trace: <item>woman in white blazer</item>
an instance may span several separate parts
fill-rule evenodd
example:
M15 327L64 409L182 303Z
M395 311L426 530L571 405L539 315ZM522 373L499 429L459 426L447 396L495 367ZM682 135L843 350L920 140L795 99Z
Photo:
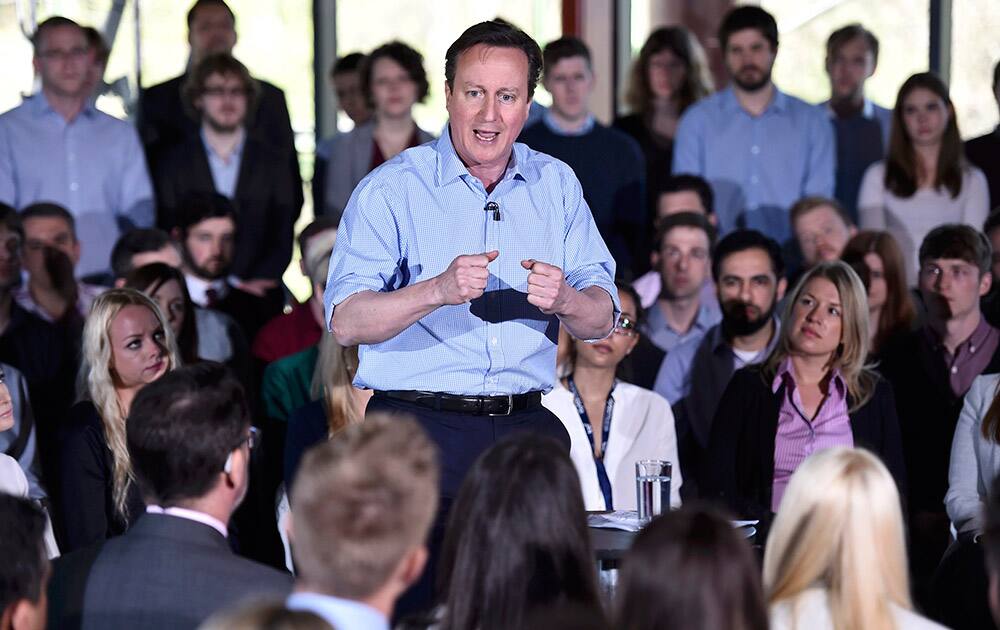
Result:
M681 503L679 490L682 483L673 415L669 403L655 392L616 379L616 367L632 350L638 341L641 307L633 289L627 285L617 284L623 312L611 337L593 343L571 340L560 370L565 375L551 392L543 396L543 405L560 418L571 438L571 458L579 474L586 510L636 510L635 462L644 459L660 459L672 462L671 507L679 507Z

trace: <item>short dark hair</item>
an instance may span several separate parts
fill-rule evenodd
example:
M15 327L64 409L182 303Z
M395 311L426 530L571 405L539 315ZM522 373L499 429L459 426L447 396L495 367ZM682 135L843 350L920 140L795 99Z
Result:
M208 193L199 192L188 194L181 199L176 212L176 226L184 237L190 227L208 219L217 218L231 218L236 225L238 214L237 209L233 202L227 197L218 193Z
M879 40L874 34L859 23L852 23L835 30L829 37L826 44L826 53L828 58L833 57L841 46L855 39L859 38L863 39L873 55L875 62L878 60L879 48Z
M1000 206L992 210L984 222L982 232L989 237L990 232L1000 227Z
M994 67L993 72L993 77L992 86L995 91L997 87L1000 84L1000 61L998 61Z
M417 102L424 102L429 92L429 84L423 64L423 56L415 49L400 41L392 41L378 47L367 56L360 68L360 88L369 106L374 106L372 91L372 77L375 64L379 59L388 58L400 65L417 87Z
M95 27L89 26L83 26L82 29L90 47L94 51L95 61L103 65L106 65L111 52L105 41L104 37Z
M634 324L637 330L645 323L646 313L642 305L641 299L638 293L631 283L621 280L615 280L615 285L619 292L629 295L635 304L636 310L634 314L635 320Z
M479 23L468 28L453 42L446 52L445 71L446 82L450 90L454 88L454 80L457 69L458 57L467 50L477 45L482 44L491 47L514 48L524 52L528 61L527 89L529 98L533 96L543 67L542 55L539 46L532 38L519 28L505 21L493 20Z
M365 55L360 52L353 52L337 58L331 66L329 72L329 76L331 79L340 74L352 72L358 72L365 59Z
M965 224L943 224L931 230L923 240L920 246L918 260L921 264L928 259L959 259L978 267L981 275L989 272L991 264L992 248L990 243L985 234Z
M224 52L209 55L193 68L183 85L182 90L183 104L190 114L197 118L200 114L195 105L196 101L204 95L206 81L211 75L232 76L238 78L243 85L247 100L246 117L250 118L260 93L260 87L258 83L252 76L246 66L229 54Z
M0 492L0 578L0 617L11 606L20 600L39 601L42 595L42 586L49 565L45 543L46 519L44 513L29 500Z
M543 66L546 72L550 71L559 61L574 57L582 57L586 62L588 69L592 67L591 53L584 41L576 37L570 36L565 36L550 42L546 45L543 51Z
M314 236L329 229L337 229L339 222L334 217L325 214L317 217L302 230L297 238L300 253L303 258L305 257L305 251L307 242Z
M143 253L159 251L172 242L168 233L158 228L134 228L121 235L114 245L111 254L111 265L113 274L117 278L123 278L133 270L132 260L135 255Z
M30 219L41 218L56 218L61 219L67 223L74 239L77 238L76 231L75 218L67 209L60 205L49 202L40 202L29 205L20 211L20 221L23 227L24 223Z
M718 30L718 39L723 52L727 49L729 36L737 32L749 29L757 30L771 44L772 50L776 50L778 46L778 29L774 17L767 11L757 6L749 5L741 5L730 10L723 20Z
M196 0L187 13L186 18L188 29L192 27L198 9L205 6L219 6L224 8L229 15L234 25L235 25L236 17L232 10L224 0Z
M707 214L714 214L714 194L710 185L704 178L693 174L683 173L669 176L660 180L656 193L657 201L662 195L690 191L698 195Z
M846 226L850 227L854 225L853 221L842 205L835 199L827 197L817 196L808 196L800 199L794 203L789 212L790 223L793 227L799 219L804 215L820 207L830 207Z
M0 226L4 227L10 231L15 233L23 240L24 236L23 229L19 214L13 207L1 202L0 203Z
M126 424L127 442L131 462L144 496L162 506L174 505L182 501L204 496L213 488L229 454L240 445L250 424L249 411L242 387L224 365L206 361L174 369L141 390L133 401Z
M39 54L41 45L46 31L54 28L63 27L71 27L79 30L86 40L87 38L86 32L80 24L68 18L61 16L52 16L40 23L37 27L31 38L33 48L33 52L36 57ZM88 46L90 44L88 39Z
M756 230L750 229L740 229L729 233L717 243L712 263L713 280L717 283L719 279L722 262L729 256L736 253L752 249L759 249L765 252L769 257L775 277L779 279L783 276L785 269L780 245L773 239Z
M711 256L716 244L717 231L705 215L695 212L685 212L672 213L658 220L656 226L653 243L655 251L659 251L666 235L674 229L680 227L685 227L699 229L705 232L709 245L709 252Z

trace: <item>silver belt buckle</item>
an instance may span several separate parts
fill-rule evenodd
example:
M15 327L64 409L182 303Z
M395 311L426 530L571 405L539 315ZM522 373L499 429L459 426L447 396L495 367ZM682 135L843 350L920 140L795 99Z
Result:
M490 413L486 415L490 416L508 416L512 414L513 410L513 399L515 395L511 394L506 395L507 401L507 408L505 412L497 413Z

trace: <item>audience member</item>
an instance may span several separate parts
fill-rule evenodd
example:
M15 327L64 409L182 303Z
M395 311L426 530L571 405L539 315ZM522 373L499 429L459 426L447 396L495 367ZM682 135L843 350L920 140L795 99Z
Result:
M842 206L834 199L819 197L806 197L796 202L790 210L790 224L802 257L802 270L805 271L821 262L831 262L839 259L846 244L857 230Z
M357 184L371 171L404 150L430 141L434 137L416 125L412 115L413 104L425 101L429 91L422 55L411 47L399 41L393 41L377 48L368 55L360 69L361 87L365 98L373 110L372 120L357 126L350 132L332 137L329 145L324 207L317 210L317 214L321 211L339 221Z
M248 464L257 436L251 425L248 405L239 383L219 364L209 362L178 368L136 393L125 429L131 472L147 503L144 515L123 535L99 546L63 557L55 564L52 588L56 626L80 624L84 628L195 628L213 613L257 594L283 595L291 591L292 577L235 555L227 542L227 523L248 489ZM71 587L73 583L86 585L76 593Z
M212 616L203 624L199 626L199 630L337 630L316 614L306 611L286 609L282 602L258 602L234 609L223 611Z
M40 482L40 471L37 453L37 442L35 421L31 403L23 376L13 367L0 363L0 491L37 500L47 496Z
M122 286L142 292L156 302L172 330L178 347L179 355L184 364L190 364L199 361L199 333L196 321L195 307L190 298L182 272L176 268L164 263L151 263L132 270L126 277Z
M858 22L841 27L833 32L827 40L825 68L830 82L830 99L824 103L832 122L836 141L836 182L834 196L845 210L850 224L859 222L857 203L862 176L870 165L884 158L889 147L892 112L875 104L865 96L865 83L875 72L878 60L879 42L875 35Z
M226 53L208 55L193 68L183 87L184 102L200 120L199 133L188 137L165 154L154 171L158 203L158 225L167 231L177 226L179 207L191 193L218 193L230 199L239 210L238 223L239 238L234 251L231 273L242 280L268 287L276 286L292 257L293 225L300 209L295 204L295 184L288 175L284 155L247 132L247 116L257 98L258 86L244 65Z
M484 453L470 469L453 508L444 545L439 582L443 606L440 630L520 628L532 613L563 602L588 607L600 615L600 602L584 506L576 471L563 446L551 438L524 434L508 436Z
M28 500L0 492L0 558L4 558L0 565L0 627L4 630L40 630L46 627L48 601L46 591L51 572L45 544L46 521L43 512Z
M918 266L917 251L925 236L936 226L946 223L965 223L979 230L987 216L989 208L987 182L981 170L965 161L955 113L946 85L933 73L921 73L910 76L900 88L894 110L890 144L886 159L875 163L867 169L862 182L858 200L861 228L885 230L892 234L903 253L909 287L918 283Z
M551 42L543 49L543 86L552 96L552 103L540 121L525 128L517 139L534 149L560 159L570 166L581 183L586 201L593 214L596 225L616 262L617 276L630 279L635 271L645 271L648 267L647 249L641 245L649 222L644 207L644 166L642 154L637 143L623 132L600 124L591 112L590 100L595 84L590 50L583 41L575 37L567 36Z
M177 225L174 229L174 237L181 245L184 272L188 291L195 304L222 312L238 323L246 340L253 339L265 323L281 312L284 300L281 290L274 288L268 290L264 296L259 296L231 283L229 277L240 234L237 230L238 218L236 208L230 199L217 193L194 193L183 199L178 210Z
M722 321L707 331L703 337L680 345L668 354L658 373L654 390L669 401L675 414L679 452L689 497L697 490L703 452L707 449L718 404L733 374L743 367L760 363L771 354L777 343L780 322L776 314L777 306L784 296L787 285L780 248L775 241L754 230L737 230L724 237L716 247L712 270L722 311Z
M646 324L643 331L656 346L668 353L683 342L701 338L707 330L719 322L721 316L718 302L711 296L704 300L703 287L710 276L713 248L715 244L715 229L703 215L691 211L669 215L659 222L654 242L657 246L651 257L652 266L659 271L662 289L656 303L650 307Z
M721 398L713 421L703 476L707 496L720 499L740 516L763 519L765 528L773 513L777 512L793 473L810 453L833 446L863 446L872 450L884 460L901 487L905 478L900 430L890 385L866 367L869 337L865 291L859 277L845 264L839 261L819 264L803 276L786 306L777 344L763 365L737 370Z
M655 193L671 172L674 139L680 117L692 105L709 94L714 86L705 53L695 36L683 26L675 25L656 29L649 35L632 64L626 94L626 101L631 113L617 118L613 125L631 136L638 142L645 158L647 199L646 206L646 228L651 229L657 208L657 197Z
M404 417L372 414L361 424L350 426L329 441L320 444L306 454L292 491L294 513L291 532L298 578L295 591L286 602L289 609L313 611L336 628L386 629L398 596L421 575L427 558L425 540L437 507L438 468L434 446L416 422Z
M815 195L831 197L834 191L835 146L832 128L823 111L779 90L771 81L771 72L778 49L778 30L774 18L760 7L743 5L733 8L722 21L718 36L732 85L702 100L685 113L678 126L674 149L673 172L701 175L711 183L715 194L715 210L721 235L742 227L758 229L782 244L790 238L788 210L797 199Z
M80 370L78 402L70 409L60 459L60 510L63 525L62 548L69 552L125 531L142 514L143 500L134 482L134 470L126 443L126 420L134 397L143 387L179 365L179 357L172 331L155 302L140 292L130 289L111 289L95 300L83 331L83 360Z
M991 245L991 272L992 282L990 291L980 301L981 309L988 322L995 327L1000 326L1000 212L991 212L984 223L982 229Z
M330 68L329 79L334 92L338 109L348 116L352 123L356 127L365 123L372 117L372 111L362 90L360 72L366 56L359 52L353 52L336 59ZM330 155L330 148L335 136L331 136L317 144L314 165L314 173L311 185L314 209L326 207L326 198L325 187Z
M306 301L295 304L290 312L279 315L267 323L253 340L253 356L265 365L316 345L326 329L322 297L330 255L336 236L336 229L330 217L321 217L304 228L298 238L300 254L300 272L310 280L312 294Z
M686 507L658 517L640 532L625 557L618 581L615 606L616 628L623 630L659 630L669 628L684 628L688 630L767 630L768 624L758 567L748 544L726 518L712 509Z
M80 230L79 239L85 244L77 271L81 276L106 273L111 248L120 233L129 226L150 226L154 219L153 196L148 172L137 133L131 125L97 110L93 105L90 76L93 57L85 33L78 23L57 15L41 22L33 37L35 73L41 78L41 91L18 107L0 117L0 200L18 209L40 202L56 204L69 210Z
M775 518L764 556L763 578L771 613L771 627L777 630L789 630L806 625L811 628L847 628L921 630L944 629L939 625L918 615L912 609L909 590L900 497L890 471L878 457L865 450L840 446L823 450L805 459L791 479L779 512Z
M618 380L616 373L621 361L636 347L641 319L641 310L629 285L619 285L619 295L622 311L613 334L607 338L593 343L571 340L567 363L562 367L566 374L553 390L543 396L543 404L561 420L571 439L570 455L579 475L585 507L589 511L636 510L635 477L634 462L644 459L669 460L673 466L670 503L675 507L680 505L680 489L683 477L678 457L673 415L667 401L652 391Z
M124 233L114 245L111 255L111 265L115 286L122 286L126 277L135 269L153 263L163 263L176 268L180 268L182 263L180 249L177 243L172 240L167 232L158 228L136 228Z
M894 388L897 412L900 417L909 490L906 496L908 535L912 576L917 600L923 604L928 598L927 580L938 564L949 541L949 523L944 502L948 484L949 456L963 399L978 374L1000 372L1000 331L989 325L981 315L978 301L990 288L990 246L984 235L967 225L945 224L930 231L920 246L920 293L926 309L926 319L921 329L901 336L883 351L880 370Z
M985 521L983 534L981 539L986 559L986 566L989 582L989 605L994 620L1000 628L1000 477L991 483L987 505L985 507Z
M48 203L38 203L28 206L20 212L20 220L24 235L24 244L22 257L27 275L27 282L14 292L14 298L23 309L51 323L59 322L72 330L85 317L94 299L104 291L103 287L76 280L75 273L80 264L83 248L77 236L77 225L73 215L60 206Z
M878 358L884 349L893 343L894 338L912 331L916 321L916 311L912 296L907 286L902 253L891 233L865 230L855 234L843 249L841 259L857 272L867 287L870 343L869 347L870 357Z
M988 134L966 141L964 146L965 154L971 163L983 171L988 184L990 202L988 207L993 208L1000 206L1000 165L996 158L1000 151L1000 133L995 129ZM1000 106L1000 61L993 68L992 91L999 108Z
M167 81L144 89L140 97L141 116L138 125L150 164L155 172L161 158L173 147L198 134L200 124L193 112L185 108L182 93L189 74L202 60L211 55L221 53L231 54L237 40L235 15L224 0L195 0L187 14L187 39L190 49L188 64L183 74ZM288 110L282 90L265 81L256 81L260 89L259 97L253 107L248 110L246 135L266 144L279 153L287 164L285 168L295 193L293 206L296 217L303 201L302 183Z
M88 68L87 81L89 89L90 98L95 101L105 90L107 86L103 79L111 52L101 32L92 26L82 26L91 53L91 62Z

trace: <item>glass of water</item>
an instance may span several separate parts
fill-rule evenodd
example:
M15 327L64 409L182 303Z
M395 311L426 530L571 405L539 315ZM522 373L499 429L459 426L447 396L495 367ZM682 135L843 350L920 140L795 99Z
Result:
M647 523L654 517L669 509L670 503L672 466L671 462L662 460L638 460L636 466L637 509L639 520L643 523Z

